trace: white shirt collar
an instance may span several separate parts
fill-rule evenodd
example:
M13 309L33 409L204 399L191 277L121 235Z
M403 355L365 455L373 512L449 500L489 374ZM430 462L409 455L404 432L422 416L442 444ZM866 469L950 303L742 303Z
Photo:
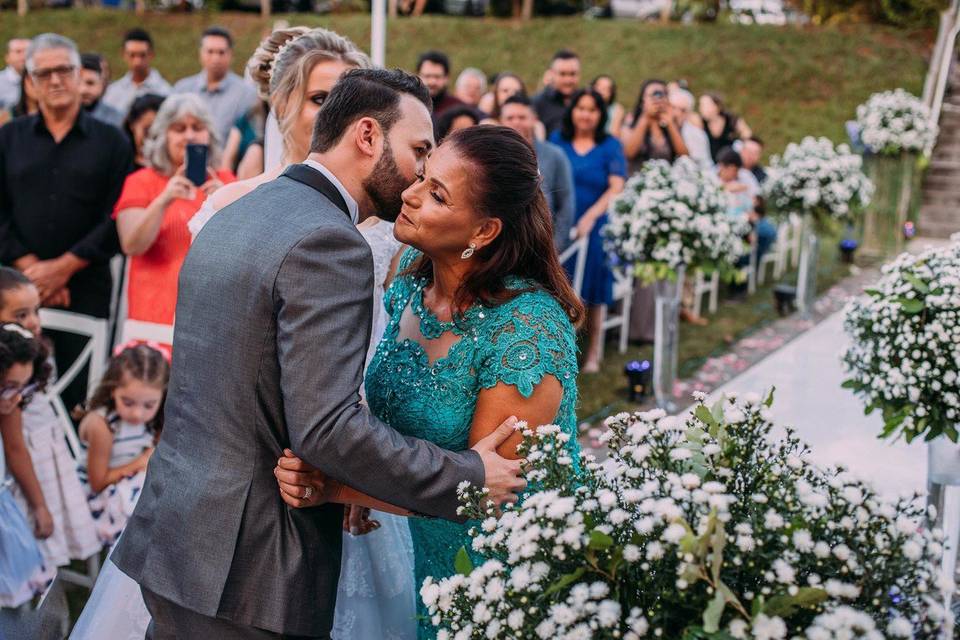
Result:
M359 223L358 204L335 175L320 163L312 159L307 159L302 163L318 171L326 177L337 189L343 197L346 204L352 220L355 225Z

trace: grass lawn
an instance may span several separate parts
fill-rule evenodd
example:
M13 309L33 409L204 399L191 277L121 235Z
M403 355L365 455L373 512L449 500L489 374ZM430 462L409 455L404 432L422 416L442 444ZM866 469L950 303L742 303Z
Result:
M440 48L450 53L456 72L466 66L476 66L488 73L504 70L516 71L534 88L554 50L570 46L583 56L585 82L601 71L613 75L620 85L620 101L632 108L639 82L648 77L685 78L695 92L719 91L768 143L768 151L777 152L788 142L809 134L826 135L838 141L844 137L843 123L872 92L899 87L919 94L925 71L925 57L934 34L928 31L907 31L868 25L798 28L748 27L726 24L704 25L660 25L621 20L587 21L579 17L538 19L525 23L506 20L428 16L417 19L400 19L389 22L387 64L411 69L420 50ZM236 35L238 72L269 24L250 13L151 14L141 19L127 12L85 9L36 11L21 19L8 10L0 20L0 41L15 35L31 36L44 31L57 31L75 39L83 51L97 51L107 55L117 76L122 69L119 51L123 31L134 26L144 26L153 34L158 50L156 65L169 81L197 72L196 39L203 28L214 23L228 26ZM366 49L369 45L369 16L361 14L323 16L287 14L279 16L293 24L322 25L346 34Z

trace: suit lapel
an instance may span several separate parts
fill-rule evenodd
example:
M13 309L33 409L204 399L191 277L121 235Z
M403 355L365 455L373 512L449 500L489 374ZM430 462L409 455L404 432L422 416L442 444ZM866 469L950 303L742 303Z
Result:
M314 189L323 195L335 205L349 217L351 217L345 200L340 192L327 177L320 172L304 164L292 164L281 175L299 182L308 186Z

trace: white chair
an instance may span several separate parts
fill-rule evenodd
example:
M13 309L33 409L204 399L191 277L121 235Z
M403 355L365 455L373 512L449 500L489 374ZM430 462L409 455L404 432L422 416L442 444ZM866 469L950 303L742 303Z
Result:
M128 293L130 261L127 260L122 280L123 284L120 295L118 307L117 322L118 329L114 334L114 347L133 341L153 341L161 344L172 345L173 341L173 326L128 319Z
M789 219L782 224L788 225L788 231L786 240L787 246L787 253L789 256L789 264L796 269L799 265L802 239L803 233L802 234L803 222L801 217L795 214L790 214ZM783 266L787 265L786 259Z
M559 260L562 265L576 255L576 259L572 284L575 292L580 296L582 289L589 238L584 236L573 243L559 255Z
M630 267L624 268L618 267L613 269L614 280L613 289L613 304L620 302L620 315L610 315L610 306L604 307L602 319L600 341L600 356L602 360L604 354L607 330L619 328L619 343L618 350L620 354L626 353L629 335L630 317L634 291L634 276Z
M108 339L116 339L117 324L118 319L126 316L126 310L125 308L126 300L123 294L126 286L127 270L127 266L128 262L123 254L118 254L111 259L110 264L110 268L112 279L112 285L110 309L110 320L108 328Z
M704 294L709 294L708 312L714 315L717 311L718 307L719 286L720 282L719 272L715 270L707 280L702 271L697 270L694 280L693 301L693 314L698 317L701 316L702 304L702 298Z
M766 268L768 265L772 266L772 273L775 280L781 277L786 268L786 255L789 249L788 248L789 227L787 223L781 223L777 228L777 237L771 248L760 259L757 270L757 279L759 285L763 285L766 279Z
M87 388L92 389L98 384L104 373L107 353L109 321L66 311L43 308L40 312L41 324L45 329L75 334L85 337L89 340L77 358L47 391L52 407L60 424L72 456L75 460L82 455L79 440L68 410L61 398L61 393L78 378L84 367L88 365ZM59 575L63 580L92 590L101 566L98 552L87 559L87 573L81 573L67 569L61 569Z

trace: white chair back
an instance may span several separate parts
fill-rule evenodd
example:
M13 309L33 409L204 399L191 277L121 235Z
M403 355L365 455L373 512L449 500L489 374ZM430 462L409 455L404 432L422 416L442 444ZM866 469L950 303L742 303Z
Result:
M173 341L174 326L127 319L122 324L122 328L118 344L124 344L133 341L155 342L166 345L172 345Z
M559 255L559 260L562 265L576 255L576 259L572 283L574 290L578 296L581 294L585 270L586 259L587 255L588 236L584 236L573 243Z
M630 321L634 292L634 277L632 267L618 267L613 269L614 280L613 287L613 304L620 302L620 315L610 315L610 309L613 305L604 308L600 341L600 355L602 360L605 348L606 334L608 330L616 328L619 330L619 337L618 350L621 354L626 352L628 344Z
M719 271L714 270L708 280L701 271L697 270L694 280L693 291L693 314L698 317L701 316L702 304L702 298L704 294L709 294L708 312L714 315L717 311L718 305L720 278Z

